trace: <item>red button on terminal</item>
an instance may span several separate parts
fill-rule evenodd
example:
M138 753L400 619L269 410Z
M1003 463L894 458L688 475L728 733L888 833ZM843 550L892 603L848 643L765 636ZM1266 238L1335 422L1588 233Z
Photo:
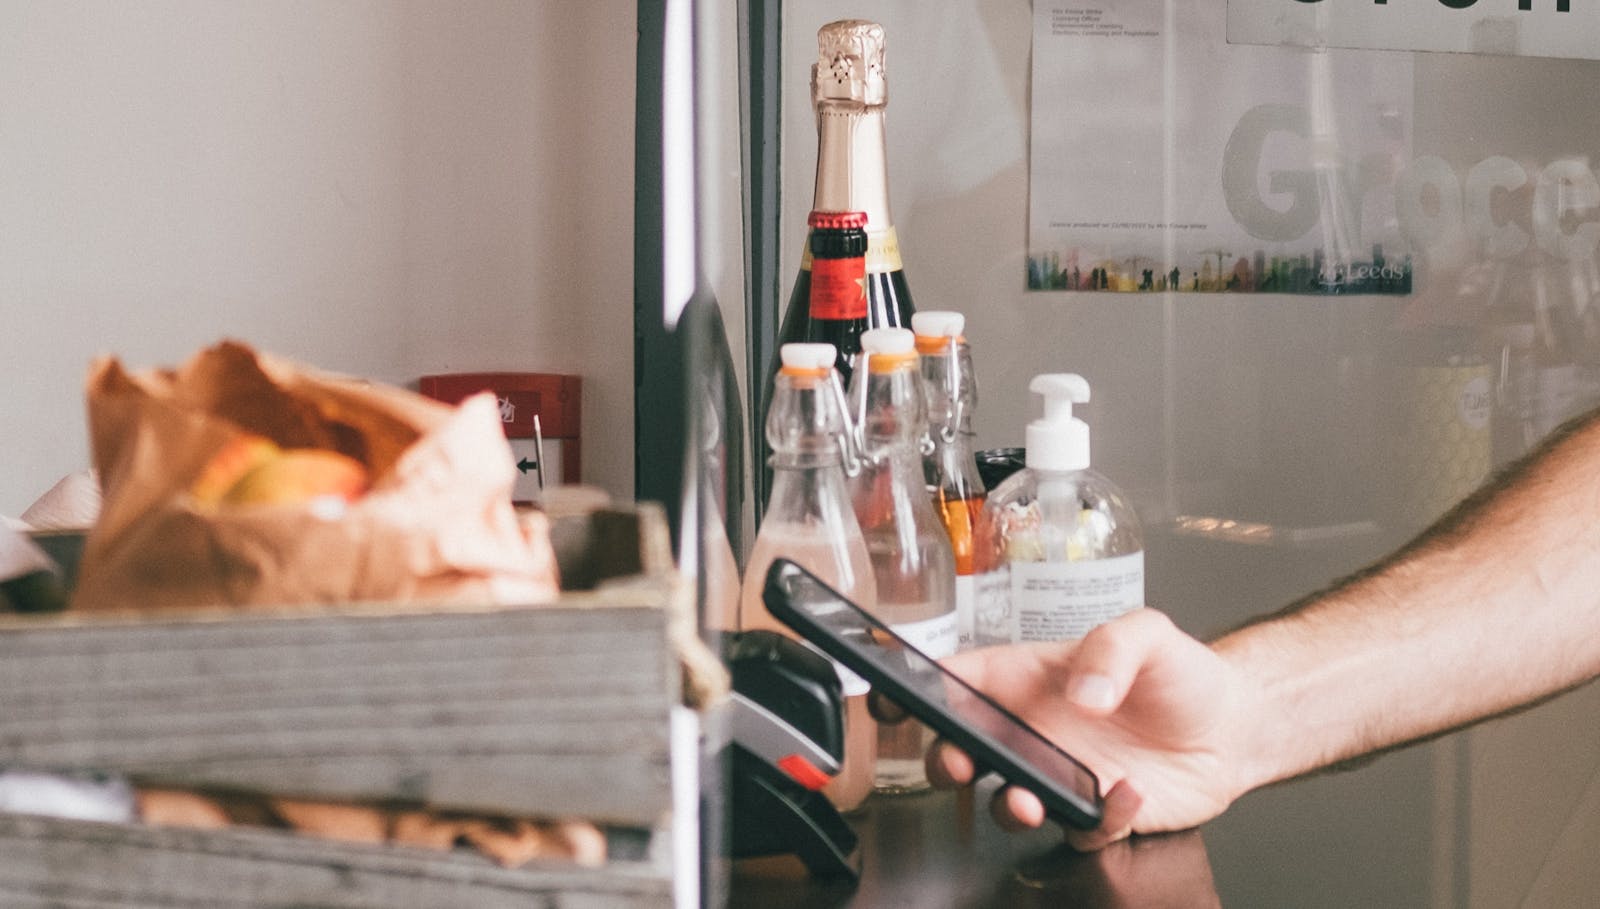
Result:
M781 758L776 765L798 783L808 789L814 791L820 790L830 781L831 777L799 754L792 754Z

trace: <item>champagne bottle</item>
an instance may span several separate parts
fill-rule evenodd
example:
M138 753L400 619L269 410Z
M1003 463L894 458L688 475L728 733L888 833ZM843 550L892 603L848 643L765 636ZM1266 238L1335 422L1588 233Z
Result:
M866 266L867 328L909 327L914 307L904 273L889 203L885 133L886 89L883 27L877 23L860 20L843 20L825 24L818 32L819 59L811 69L811 90L819 134L813 212L864 212L867 237ZM808 239L799 277L780 325L779 344L807 339L810 307L810 244ZM848 388L860 349L858 333L839 349L836 367Z
M889 205L885 129L886 91L884 30L879 23L861 20L840 20L823 25L818 32L818 59L811 69L811 87L818 132L817 160L812 212L864 212L867 243L864 280L867 313L861 330L883 327L908 327L915 309L903 270L899 246ZM847 388L860 352L859 331L841 331L836 338L825 337L829 329L812 329L813 254L811 240L816 227L809 228L800 270L781 320L777 344L823 340L837 345L836 368ZM762 400L770 403L779 362L775 356L767 369ZM763 450L759 459L763 464L770 452Z

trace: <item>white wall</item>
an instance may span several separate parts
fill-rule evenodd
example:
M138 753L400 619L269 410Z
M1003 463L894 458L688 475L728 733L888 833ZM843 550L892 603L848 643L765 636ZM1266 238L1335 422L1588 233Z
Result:
M627 0L516 0L323 2L0 0L0 378L0 514L17 514L59 477L89 463L80 388L90 358L110 352L137 368L172 364L225 336L318 366L413 387L417 376L443 371L522 370L581 374L585 382L585 480L632 497L632 232L635 5Z

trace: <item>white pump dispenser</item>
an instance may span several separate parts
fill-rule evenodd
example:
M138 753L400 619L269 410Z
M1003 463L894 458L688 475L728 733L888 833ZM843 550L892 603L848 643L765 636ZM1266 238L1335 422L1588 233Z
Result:
M1028 389L1044 397L1044 416L1030 422L1026 429L1026 466L1039 470L1060 471L1082 470L1090 466L1089 428L1085 422L1073 416L1073 404L1087 403L1091 397L1088 383L1078 374L1047 374L1034 377Z
M1077 374L1047 374L1034 377L1028 389L1044 397L1044 413L1026 426L1025 467L1004 481L990 494L984 510L991 544L981 560L986 567L978 579L977 634L980 643L1080 638L1095 626L1144 604L1143 540L1135 510L1126 497L1111 481L1091 468L1088 424L1073 414L1073 405L1089 401L1089 384Z

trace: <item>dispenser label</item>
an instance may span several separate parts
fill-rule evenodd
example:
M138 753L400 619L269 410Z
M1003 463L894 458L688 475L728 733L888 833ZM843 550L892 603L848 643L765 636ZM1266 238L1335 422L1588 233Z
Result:
M1001 569L984 573L975 577L974 628L974 645L985 646L1000 643L1014 643L1016 626L1012 615L1010 573L1003 565Z
M1015 562L1010 565L1011 597L1016 625L1015 639L1021 641L1053 641L1081 638L1096 626L1144 605L1144 557L1141 553L1105 559L1070 562Z

